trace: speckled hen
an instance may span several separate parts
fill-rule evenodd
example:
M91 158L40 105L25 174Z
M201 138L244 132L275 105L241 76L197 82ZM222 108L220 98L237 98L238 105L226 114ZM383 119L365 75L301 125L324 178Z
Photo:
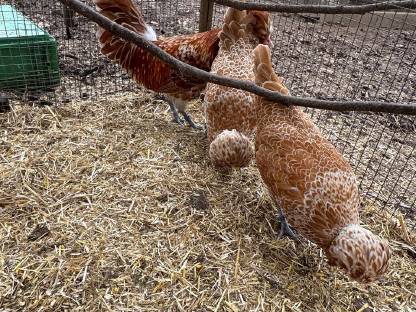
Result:
M204 103L207 126L208 139L210 143L209 152L212 163L219 167L242 167L248 165L253 156L253 148L249 138L253 133L256 123L255 96L248 92L224 86L209 83L206 89ZM250 81L254 81L252 51L259 42L259 38L267 38L270 43L271 24L268 12L240 11L229 7L224 17L224 25L219 35L220 39L219 52L212 65L211 72L220 75Z
M276 204L283 209L289 223L302 235L323 248L331 265L335 265L345 270L350 277L361 282L370 282L376 280L387 271L390 254L389 244L359 225L359 193L355 176L348 163L330 142L326 140L307 115L297 107L288 107L257 97L257 129L255 145L257 167ZM260 44L255 50L255 80L257 84L273 91L288 94L287 88L283 85L281 80L273 71L268 47Z

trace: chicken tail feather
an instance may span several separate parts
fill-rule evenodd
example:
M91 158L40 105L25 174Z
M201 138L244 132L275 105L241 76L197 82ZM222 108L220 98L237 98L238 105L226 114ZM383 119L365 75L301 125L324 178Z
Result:
M237 40L246 36L246 34L243 21L246 16L246 11L240 11L233 8L229 8L226 13L224 17L224 24L221 31L219 35L221 44L223 48L229 50L230 48Z
M267 45L259 44L254 50L254 63L255 83L258 85L273 91L276 91L284 95L288 95L289 93L288 89L285 87L281 78L275 74L272 65L270 50Z
M93 0L97 10L102 14L114 22L123 26L141 35L148 40L157 41L156 34L152 28L145 23L142 13L134 4L131 0ZM120 62L122 59L125 64L121 64L125 69L129 68L131 50L134 45L120 38L115 36L110 32L99 27L97 33L97 38L100 44L101 52L114 62Z
M141 12L135 5L131 0L93 0L97 10L102 14L111 20L140 34L145 35L148 31L148 27L145 22L143 16Z
M234 130L225 130L220 133L211 143L209 149L209 154L212 162L216 167L231 168L229 167L239 168L248 166L254 154L253 146L248 138L244 135L237 131L238 130L232 129Z
M156 34L152 28L145 23L142 13L131 0L93 0L97 10L102 14L114 22L127 28L139 34L148 40L157 40ZM97 36L100 46L100 50L102 54L109 58L112 62L120 64L137 82L141 82L141 77L136 77L134 74L138 63L146 63L146 55L141 52L140 48L136 46L132 43L125 40L100 27L97 29Z
M228 24L234 21L238 23L240 23L246 16L246 11L241 11L230 7L227 10L224 17L224 24Z

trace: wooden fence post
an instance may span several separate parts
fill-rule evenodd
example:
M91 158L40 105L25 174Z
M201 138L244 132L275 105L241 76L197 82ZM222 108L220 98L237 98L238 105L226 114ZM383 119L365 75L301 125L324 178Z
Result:
M213 9L214 2L211 0L201 0L200 3L200 12L199 27L199 31L202 32L210 30L212 25Z
M66 33L67 39L71 39L72 38L71 29L72 28L75 26L74 19L74 12L72 9L65 5L63 5L63 10L64 22L66 30Z

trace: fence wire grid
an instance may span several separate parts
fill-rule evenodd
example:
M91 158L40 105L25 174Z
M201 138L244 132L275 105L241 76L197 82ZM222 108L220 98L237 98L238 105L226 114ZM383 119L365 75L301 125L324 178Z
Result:
M272 37L274 44L272 55L276 71L282 77L293 95L342 100L380 100L409 103L416 103L416 10L399 8L386 12L374 12L363 15L337 15L272 13L274 29ZM12 61L24 62L25 53L34 53L21 47L14 51L8 46L0 47L0 88L10 96L41 103L60 102L83 98L94 98L123 91L135 91L138 87L119 68L100 55L95 34L96 26L81 16L75 14L69 23L70 11L65 10L59 2L43 0L10 0L0 5L0 19L10 19L10 5L47 32L56 42L58 57L60 84L56 86L56 73L49 55L54 45L50 38L37 39L23 41L23 47L29 45L38 50L35 64L30 64L35 72L45 71L45 81L24 78L18 89L3 86L12 79L1 75L1 68ZM360 181L361 190L368 200L394 214L401 211L412 229L416 229L416 117L354 112L344 113L316 110L308 110L316 123L351 163ZM163 37L198 32L200 0L135 0L149 24ZM364 4L372 1L350 0L292 0L285 3L322 5L351 4ZM212 22L212 27L220 27L226 7L214 3ZM9 39L7 31L0 26L1 39ZM92 1L83 1L92 7ZM17 53L19 57L10 58ZM24 25L25 31L30 26Z

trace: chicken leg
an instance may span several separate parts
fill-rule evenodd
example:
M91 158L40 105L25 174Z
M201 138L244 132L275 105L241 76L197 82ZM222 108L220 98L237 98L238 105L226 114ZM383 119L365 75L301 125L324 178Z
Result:
M191 117L187 112L184 111L179 113L184 117L184 119L188 124L190 126L194 129L201 130L204 128L200 125L195 124Z
M282 209L280 209L279 212L279 218L278 216L280 223L280 231L278 235L278 238L281 238L286 235L295 241L299 241L299 239L288 224L286 218Z
M184 120L180 119L182 118L180 117L176 107L171 101L166 100L169 106L173 116L173 121L183 126L184 124Z
M200 126L195 123L194 122L189 114L184 110L185 106L184 101L163 95L164 94L157 94L155 99L162 100L163 100L168 103L169 106L173 116L173 121L179 124L180 125L184 125L184 122L188 123L188 125L195 129L196 129L200 130L204 128ZM183 117L183 120L179 115L180 113Z

